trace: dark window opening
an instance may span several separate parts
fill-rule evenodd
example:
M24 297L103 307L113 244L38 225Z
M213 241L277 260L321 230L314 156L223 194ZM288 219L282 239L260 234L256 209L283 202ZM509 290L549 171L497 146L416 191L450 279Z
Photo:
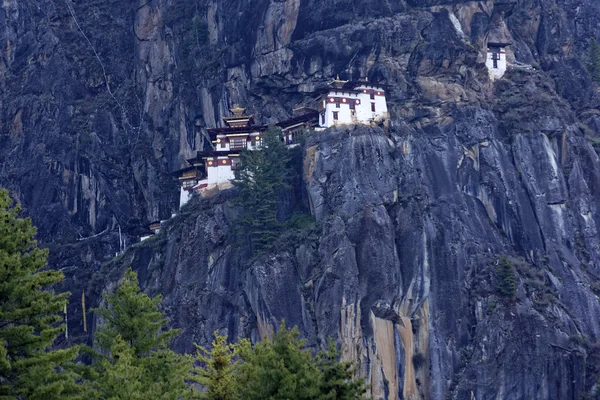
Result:
M325 124L325 115L323 112L321 115L321 123L324 124Z
M221 140L220 143L220 148L226 148L226 144L224 140Z
M340 108L340 103L338 102L336 102L336 108Z
M372 112L376 112L376 108L375 103L371 103L371 110Z
M497 69L498 67L498 62L500 59L500 55L497 51L493 51L492 54L493 68Z
M375 99L375 94L376 93L372 92L370 94L370 99L373 100Z
M339 112L333 112L333 118L336 122L339 118L338 118L339 116Z
M355 104L352 100L349 104L350 109L353 110L355 109Z

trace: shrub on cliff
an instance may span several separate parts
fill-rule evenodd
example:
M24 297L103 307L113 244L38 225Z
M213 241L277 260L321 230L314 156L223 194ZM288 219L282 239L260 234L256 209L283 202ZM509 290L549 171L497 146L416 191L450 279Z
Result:
M514 264L506 256L502 256L499 261L496 270L496 276L498 280L497 289L501 295L509 298L513 298L516 292L516 287L517 277L515 271Z
M77 356L78 348L49 351L57 338L65 329L61 315L66 306L69 293L56 293L50 288L63 280L62 272L51 270L42 270L46 263L48 252L39 248L34 237L37 230L32 225L31 220L19 218L20 206L13 206L7 190L0 190L0 398L7 399L25 398L30 399L63 399L84 398L76 382L77 376L72 370L72 360Z
M600 45L596 39L592 38L590 42L589 57L589 61L588 68L593 80L598 83L600 83Z

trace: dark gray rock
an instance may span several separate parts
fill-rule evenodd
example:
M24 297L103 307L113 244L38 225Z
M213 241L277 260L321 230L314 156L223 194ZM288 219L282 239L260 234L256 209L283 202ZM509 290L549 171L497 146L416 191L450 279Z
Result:
M180 351L193 351L193 342L208 344L215 328L234 337L260 338L285 318L318 348L330 335L338 338L346 358L359 361L361 372L369 378L375 398L575 399L590 392L594 383L594 346L600 334L598 301L600 172L598 156L588 142L599 134L596 90L585 68L589 38L600 38L600 4L593 0L528 0L517 2L503 19L514 42L510 58L513 65L502 80L491 84L484 66L484 39L494 25L494 4L453 0L412 1L268 0L252 1L176 0L79 2L71 0L5 0L0 8L0 185L7 187L39 228L39 239L51 248L51 264L67 273L66 287L73 295L69 310L72 336L78 341L91 340L82 330L80 299L85 288L89 307L96 304L103 289L113 287L126 265L136 268L147 292L162 293L171 324L184 330L173 347ZM164 225L161 235L133 247L146 223L170 217L177 207L177 182L169 173L183 166L184 160L207 145L204 135L235 102L247 106L260 122L269 123L288 117L293 106L310 101L314 90L339 74L344 78L366 77L389 84L389 126L333 129L313 135L305 145L303 180L282 202L280 216L304 205L319 222L299 240L282 240L274 254L253 259L228 241L237 212L227 192L211 200L197 200ZM519 284L514 302L498 295L495 265L501 255L512 257Z

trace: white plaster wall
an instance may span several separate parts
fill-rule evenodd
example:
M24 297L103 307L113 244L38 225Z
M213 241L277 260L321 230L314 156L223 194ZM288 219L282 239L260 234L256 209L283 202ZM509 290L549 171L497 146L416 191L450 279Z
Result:
M360 102L356 109L357 113L357 117L360 122L365 123L371 118L371 110L370 106L371 102L369 93L364 93L360 92L357 97Z
M368 85L362 85L356 88L361 91L365 89L369 92L367 93L359 92L358 99L360 100L360 104L357 108L357 115L360 122L367 123L371 120L387 117L387 106L386 97L381 95L375 95L373 100L370 97L370 90L381 91L385 94L385 91L380 87ZM375 105L375 112L371 112L371 105L374 101Z
M180 189L180 208L187 203L190 199L192 195L192 192L187 190L182 187Z
M490 78L493 81L502 78L506 71L507 67L507 63L506 54L503 48L500 51L500 56L498 62L498 68L493 68L493 60L492 55L494 54L490 51L487 52L486 65L488 69Z
M209 187L230 181L234 178L234 173L230 165L221 165L221 160L227 160L227 157L219 157L217 160L213 159L213 161L217 162L217 166L207 166L207 170L208 176L206 182Z
M387 118L388 114L387 104L386 97L384 96L375 96L376 111L372 116L373 118L378 119L383 118Z

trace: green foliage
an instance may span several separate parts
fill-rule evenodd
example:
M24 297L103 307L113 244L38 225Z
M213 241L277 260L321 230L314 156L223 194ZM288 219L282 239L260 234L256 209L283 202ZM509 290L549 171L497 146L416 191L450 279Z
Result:
M273 337L273 341L265 340L256 344L253 349L246 340L241 342L240 349L240 356L244 362L240 366L240 382L244 389L240 393L241 399L248 400L268 399L283 400L317 399L320 394L321 373L313 359L311 352L307 349L305 340L299 340L299 333L297 329L287 330L282 323L279 330Z
M240 234L244 237L249 248L252 253L261 253L271 249L282 228L282 224L277 218L277 207L283 190L289 187L290 169L288 164L289 154L281 139L281 130L272 126L263 137L261 149L252 151L244 150L240 155L241 166L236 170L234 183L241 191L237 201L243 210L236 224Z
M164 314L157 309L162 299L161 295L151 298L140 291L136 272L128 269L123 280L114 293L110 293L104 296L107 306L93 310L106 322L98 328L96 335L96 342L100 347L108 350L112 348L115 340L119 336L132 347L137 356L147 355L151 350L164 349L172 338L178 334L180 330L170 330L161 332L167 324L167 320Z
M330 338L328 344L327 350L321 351L317 357L318 366L322 373L319 399L328 400L357 400L363 398L369 388L363 378L355 378L358 372L354 363L339 361L341 357L341 353L337 348L334 340Z
M594 82L600 83L600 45L596 39L593 36L590 42L589 57L589 61L588 68L592 78Z
M0 190L0 398L13 399L24 397L28 399L62 399L81 398L80 388L76 383L77 376L72 370L72 360L77 356L78 348L49 351L58 336L65 328L62 323L62 313L67 303L68 293L56 294L50 288L63 280L63 274L58 271L41 269L46 265L47 251L39 249L34 238L36 230L32 225L31 220L19 218L20 206L13 206L7 190Z
M104 399L127 399L138 400L145 399L141 379L144 372L142 368L138 364L132 347L122 339L119 334L113 339L113 344L110 350L111 356L101 360L99 367L102 372L94 383L96 390L96 397Z
M248 341L242 341L239 346L239 353L243 362L239 365L238 371L239 375L240 399L247 400L271 399L276 400L299 400L303 399L332 400L360 400L368 390L363 379L355 379L356 369L352 363L338 361L341 355L337 349L333 340L329 341L328 348L314 357L306 345L306 341L299 338L298 329L286 329L283 321L278 331L271 340L265 340L252 347Z
M159 296L151 298L140 291L137 276L130 268L115 292L105 295L106 306L94 310L104 321L96 333L96 344L110 355L106 356L98 355L88 382L99 398L118 399L170 399L175 400L190 393L186 383L192 366L192 357L176 354L167 348L168 343L180 330L165 330L167 319L157 308L163 298ZM122 378L127 382L119 382Z
M215 332L215 338L212 343L212 348L209 350L197 345L198 350L197 359L204 364L204 368L195 368L193 380L202 386L206 390L203 392L194 392L193 398L205 400L235 400L241 398L238 394L239 390L238 376L235 371L238 365L237 356L237 350L238 346L227 343L227 338Z
M497 289L499 293L503 296L510 298L514 297L517 287L516 283L517 281L517 277L515 271L514 264L506 256L502 256L499 261L498 266L496 269L496 276L498 280Z

